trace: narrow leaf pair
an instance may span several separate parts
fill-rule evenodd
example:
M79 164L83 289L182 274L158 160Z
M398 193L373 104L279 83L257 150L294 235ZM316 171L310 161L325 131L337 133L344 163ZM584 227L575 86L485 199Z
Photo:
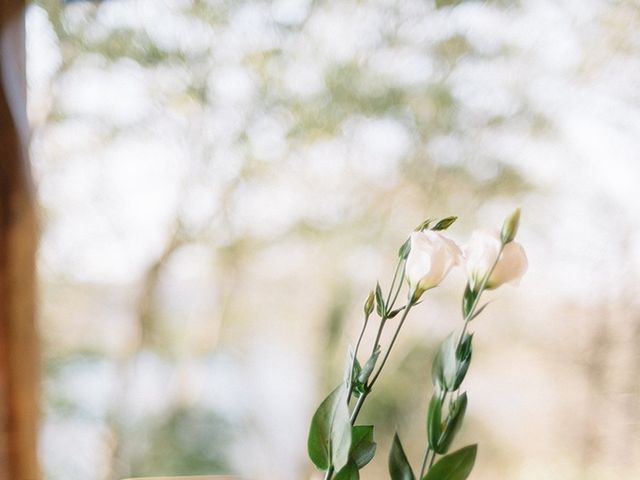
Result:
M352 429L352 445L350 450L348 463L338 472L334 478L336 480L356 480L360 479L359 470L368 464L374 456L377 446L373 439L373 426L354 426Z
M464 480L468 478L474 466L477 452L477 445L470 445L443 457L437 462L421 480ZM391 480L417 480L410 465L397 433L394 437L389 460L389 469Z
M465 392L461 395L450 404L448 413L443 422L442 420L443 410L442 397L437 391L432 397L429 405L427 425L428 441L431 450L439 454L445 454L449 449L454 438L461 426L466 412L467 402L467 396Z

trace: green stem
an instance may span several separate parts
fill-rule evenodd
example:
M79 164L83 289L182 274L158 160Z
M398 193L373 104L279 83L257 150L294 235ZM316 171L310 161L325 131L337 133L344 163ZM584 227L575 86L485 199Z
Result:
M368 388L372 388L382 371L398 336L401 329L413 305L413 303L409 302L404 310L401 318L394 334L388 348L376 373L372 378L370 384L369 382Z
M386 312L382 318L375 339L372 350L372 356L379 344L384 327L388 318L386 314L391 311L397 299L403 283L405 273L404 264L404 260L400 258L395 270L391 286L388 293L385 308ZM364 392L360 395L352 413L350 420L351 425L354 425L364 403L380 373L384 365L401 327L412 305L408 303L405 308L398 327L380 367L373 379L366 387ZM367 318L359 336L355 349L353 362L354 362L366 327ZM324 480L331 480L333 473L333 467L330 467ZM353 390L353 381L349 391L348 402L350 401ZM398 273L402 265L402 273L398 282ZM392 295L394 295L392 302L389 304ZM395 294L393 293L395 287ZM353 363L351 367L353 370Z
M432 467L436 456L435 451L433 455L431 458L429 463L429 467L427 468L431 469L431 467Z
M361 395L358 399L358 400L355 406L350 419L351 425L354 425L358 415L366 398L368 395L369 391L364 391Z
M354 424L365 401L373 386L379 377L386 363L392 349L399 334L401 328L408 315L409 312L413 304L409 303L404 310L397 328L387 350L377 371L359 398L354 408L351 418L351 424ZM376 346L377 344L386 318L384 318L378 333L379 334L376 340Z
M400 268L404 261L405 260L400 259L396 267L393 278L392 283L387 296L386 307L387 313L391 310L397 298L404 279L404 266L402 266L402 272L393 301L389 306L389 302L395 286ZM353 360L351 366L351 372L353 372L353 367L357 358L357 354L368 322L369 316L366 316L365 321L361 330L355 347ZM373 355L379 343L387 319L386 314L381 318L381 322L373 345L372 354ZM353 381L349 388L349 392L347 400L347 405L350 402L353 391ZM356 404L357 412L354 408L355 418L357 417L357 413L363 404L359 401L357 405ZM366 394L362 394L360 398L366 397Z
M392 303L389 305L389 300L391 297L396 281L398 272L403 260L400 260L397 265L391 287L388 293L387 300L385 307L386 312L385 313L381 320L380 326L376 335L372 350L372 355L374 354L377 347L378 347L382 332L386 323L388 319L387 315L391 310L398 296L400 290L402 286L402 282L404 278L404 266L402 269L402 274Z
M334 472L334 467L331 465L327 471L325 475L324 480L331 480L332 477Z
M422 479L425 473L428 457L429 459L429 453L432 451L428 443L425 452L420 473L419 479ZM448 392L444 390L441 394L440 403L441 405L444 404ZM434 450L429 463L429 469L430 469L435 459L436 453Z
M356 344L351 362L349 375L352 376L355 363L360 345L369 320L369 315L366 315L364 322L362 327ZM351 378L351 383L349 387L349 390L347 398L347 405L349 404L353 391L353 378Z
M386 315L385 317L382 317L380 324L373 346L372 351L372 355L374 354L377 347L378 347L382 332L384 328L387 319Z
M400 267L403 261L404 260L400 259L397 264L392 281L385 304L386 305L388 305L397 279L398 273L400 271ZM402 281L400 281L400 286L402 283Z
M429 454L431 450L429 446L427 446L423 459L422 465L421 467L419 479L422 479L424 475L425 469L426 469L429 456ZM435 457L435 453L433 456Z
M474 316L481 297L485 289L489 279L491 275L495 269L497 265L501 255L504 249L505 244L501 244L501 246L495 260L492 265L488 272L484 276L480 285L478 289L478 292L470 309L464 320L464 323L462 331L457 343L455 351L457 350L461 343L463 339L467 329L469 323Z
M369 317L368 314L365 318L364 322L359 335L354 351L354 359L352 363L352 367L353 369L353 364L357 355L363 336L368 322Z
M399 283L392 301L390 302L392 303L387 306L388 311L392 310L395 304L399 294L404 280L405 274L405 269L406 265L403 265L402 270L402 272Z
M505 244L502 243L496 258L488 272L484 276L479 286L478 291L469 311L464 319L464 322L461 334L458 340L454 351L457 352L457 351L461 344L470 322L474 316L481 297L487 285L489 279L496 267L504 248ZM420 475L421 479L424 473L424 469L427 462L428 455L431 450L429 445L426 450ZM427 471L430 470L434 462L436 455L434 451L429 462L429 464ZM446 399L447 392L446 391L442 393L441 404L443 404Z

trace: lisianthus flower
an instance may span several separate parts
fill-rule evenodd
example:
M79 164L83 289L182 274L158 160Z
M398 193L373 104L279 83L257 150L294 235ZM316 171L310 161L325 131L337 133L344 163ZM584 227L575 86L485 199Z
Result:
M500 233L484 230L476 230L472 234L468 244L463 247L465 265L471 289L477 289L495 262L502 244ZM494 289L506 283L518 283L528 268L528 262L526 254L522 246L517 242L511 241L505 245L494 269L486 284L486 289Z
M412 292L412 300L416 300L427 290L439 285L453 267L462 261L462 252L455 242L436 231L426 230L418 232L413 232L410 237L411 248L405 265L405 274Z

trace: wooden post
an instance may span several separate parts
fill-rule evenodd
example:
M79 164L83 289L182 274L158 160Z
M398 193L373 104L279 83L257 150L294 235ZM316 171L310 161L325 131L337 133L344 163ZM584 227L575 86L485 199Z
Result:
M38 341L35 323L35 258L37 231L33 192L27 153L28 129L26 106L24 0L0 0L0 480L38 480L40 476L37 458L38 398L38 372L39 368Z

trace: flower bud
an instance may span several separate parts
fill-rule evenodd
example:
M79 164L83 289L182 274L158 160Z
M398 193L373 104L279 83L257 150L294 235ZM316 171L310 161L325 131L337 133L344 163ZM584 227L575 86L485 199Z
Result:
M462 256L460 249L453 241L436 231L427 230L420 232L413 232L410 237L411 247L406 263L405 272L412 294L410 300L416 302L425 291L438 285L448 274L452 267L460 263Z
M373 311L375 299L375 294L373 290L371 290L365 302L364 307L364 312L366 317L369 317Z
M511 241L504 246L496 264L496 259L502 246L502 236L497 233L483 230L475 230L469 242L464 248L465 265L471 290L476 292L484 278L495 264L493 271L486 284L486 289L494 289L505 283L517 283L527 270L528 266L527 258L523 248L519 243Z
M504 245L514 240L515 237L518 230L520 218L520 210L518 207L511 215L505 219L502 229L501 234L501 240Z

